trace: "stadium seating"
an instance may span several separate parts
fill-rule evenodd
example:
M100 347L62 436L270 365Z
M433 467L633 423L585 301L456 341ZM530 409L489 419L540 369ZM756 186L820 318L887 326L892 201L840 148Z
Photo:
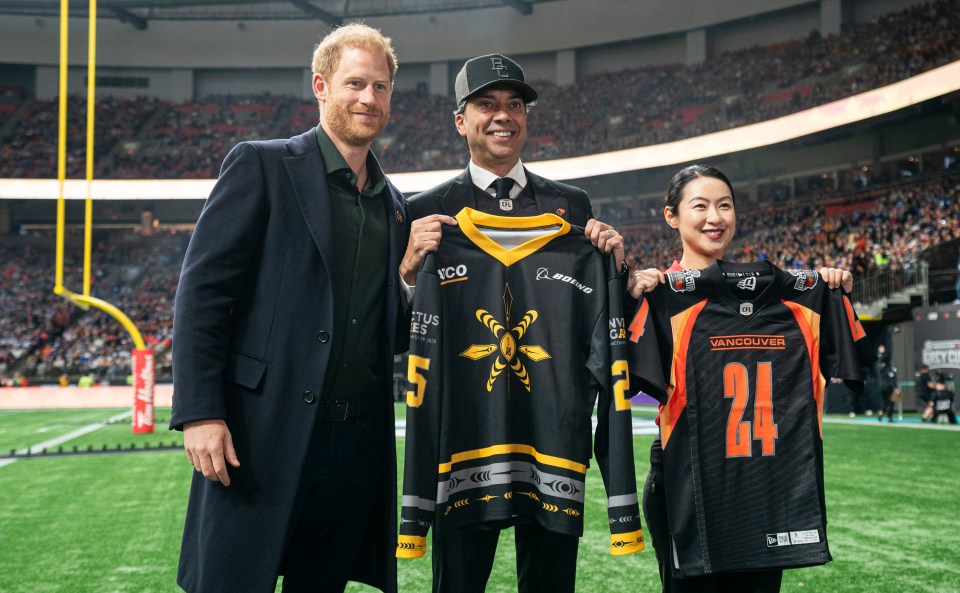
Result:
M117 321L100 310L81 311L54 294L53 242L48 237L8 238L0 247L0 332L0 386L9 385L16 372L33 383L58 381L63 374L73 385L81 375L92 373L97 381L124 384L130 372L130 352L133 347L132 339ZM146 238L125 231L98 233L99 239L93 253L91 294L116 306L131 318L141 333L147 346L154 349L157 380L169 380L171 370L172 304L188 234L167 234ZM82 263L78 246L74 240L67 251L64 285L79 289L82 282Z
M960 237L960 172L954 169L938 172L922 179L907 179L886 187L833 198L828 204L813 202L739 212L737 238L728 251L728 259L740 261L767 259L787 268L814 268L827 264L853 270L859 283L886 270L914 271L923 251ZM33 383L56 382L62 374L73 384L82 373L92 372L99 381L124 382L129 373L131 340L120 324L99 310L81 311L53 295L53 242L49 236L6 238L0 245L0 384L9 384L17 372ZM171 367L172 305L188 233L177 233L142 237L130 231L100 231L93 258L92 294L117 306L135 322L148 345L156 350L157 380L169 380ZM659 220L620 228L626 240L628 262L644 267L666 267L679 253L667 226ZM80 286L82 267L75 239L66 259L66 286Z
M817 35L775 45L723 53L696 66L649 66L588 76L571 86L558 86L540 81L540 105L531 112L526 160L540 160L573 156L665 142L770 119L885 85L960 59L960 13L948 0L941 0L885 16L872 23L858 24L844 34L822 38ZM97 124L97 178L215 178L225 152L239 140L290 136L316 123L316 103L294 97L260 94L247 96L211 96L179 104L147 99L100 99ZM393 97L392 120L376 149L387 172L446 169L464 166L462 141L452 126L452 98L415 91L397 91ZM56 101L21 100L12 125L0 126L0 177L56 177L56 146L48 140L56 136ZM82 177L84 168L83 125L86 103L72 98L70 129L77 131L69 139L68 177ZM18 103L9 97L1 105Z

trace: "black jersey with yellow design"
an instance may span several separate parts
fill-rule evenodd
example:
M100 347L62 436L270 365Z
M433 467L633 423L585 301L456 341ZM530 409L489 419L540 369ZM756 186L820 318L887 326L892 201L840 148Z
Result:
M426 535L432 524L435 535L470 524L534 522L553 532L582 536L586 470L591 456L592 414L596 403L598 420L593 448L606 486L613 555L643 550L632 450L632 422L619 275L610 256L600 253L584 235L557 216L499 217L465 209L457 215L458 227L446 227L438 250L427 257L418 275L412 315L408 375L406 448L398 557L420 557L426 552Z
M642 389L662 400L660 421L672 569L677 577L822 564L831 560L827 544L822 461L822 415L826 381L832 377L862 384L861 367L870 361L871 349L847 297L838 289L830 290L814 271L782 270L768 263L736 264L718 261L704 269L668 272L667 282L642 298L627 330Z

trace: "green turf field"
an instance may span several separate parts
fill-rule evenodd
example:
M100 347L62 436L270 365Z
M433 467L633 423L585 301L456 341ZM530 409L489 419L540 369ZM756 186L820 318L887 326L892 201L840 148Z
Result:
M35 456L0 466L0 593L171 593L179 590L174 583L179 543L191 470L180 451ZM881 425L873 421L848 422L844 419L829 419L824 428L829 534L834 562L826 566L786 571L783 592L861 593L960 592L960 430ZM155 435L131 435L128 419L100 426L96 423L121 415L124 410L76 410L68 411L0 411L0 454L4 455L91 427L93 431L63 442L63 450L94 449L180 443L180 434L168 433L162 423ZM657 591L658 582L652 549L634 556L612 558L607 551L605 498L597 471L593 468L588 476L586 528L578 560L578 592ZM505 531L488 592L516 592L511 534ZM430 558L398 561L401 592L417 593L430 591ZM638 483L642 487L651 437L635 437ZM371 591L366 587L350 585L350 592ZM164 421L170 411L160 410L157 417Z

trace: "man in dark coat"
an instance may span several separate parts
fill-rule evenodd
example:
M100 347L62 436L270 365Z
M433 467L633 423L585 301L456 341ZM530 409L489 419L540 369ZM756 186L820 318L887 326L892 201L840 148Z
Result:
M598 249L614 253L622 276L626 273L622 238L612 227L594 219L587 193L581 189L533 174L523 166L520 156L527 134L527 111L537 100L537 93L524 79L523 71L517 63L505 56L494 54L467 60L456 79L455 87L457 106L453 119L458 133L466 139L471 161L466 170L452 180L412 197L408 202L408 214L413 219L408 246L400 271L408 290L412 290L419 268L427 254L438 249L444 225L457 224L453 217L464 207L502 216L533 216L546 213L554 214L580 227ZM500 524L467 527L449 533L433 543L433 592L440 593L482 591L491 571L500 530L506 527L515 527L519 590L526 593L548 592L553 593L573 592L579 538L551 532L537 525L506 521ZM569 427L558 426L561 432Z
M320 126L288 140L241 143L226 157L218 181L206 203L186 253L175 305L173 429L182 429L187 459L194 467L177 581L188 592L272 593L281 574L285 593L343 591L348 580L357 580L387 591L396 591L396 468L391 381L393 353L405 349L409 312L396 272L409 234L403 196L387 181L369 147L388 121L396 59L389 39L365 25L348 25L335 30L318 45L313 56L313 89L320 107Z

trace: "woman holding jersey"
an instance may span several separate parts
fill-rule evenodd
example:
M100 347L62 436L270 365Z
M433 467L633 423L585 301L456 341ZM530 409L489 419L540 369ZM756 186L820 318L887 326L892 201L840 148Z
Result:
M664 201L664 216L668 225L677 231L682 245L682 256L663 272L652 268L633 272L629 289L631 296L636 299L665 281L665 272L705 268L723 256L734 237L736 226L734 191L728 179L718 168L692 164L678 172L670 182ZM650 454L650 469L643 493L643 510L649 536L654 546L664 593L718 593L725 592L770 593L779 591L782 575L781 569L715 574L686 578L672 577L670 565L670 536L667 523L667 502L665 492L661 439L659 435L653 441ZM852 288L852 274L837 268L821 268L820 275L831 288L842 286L848 293Z

